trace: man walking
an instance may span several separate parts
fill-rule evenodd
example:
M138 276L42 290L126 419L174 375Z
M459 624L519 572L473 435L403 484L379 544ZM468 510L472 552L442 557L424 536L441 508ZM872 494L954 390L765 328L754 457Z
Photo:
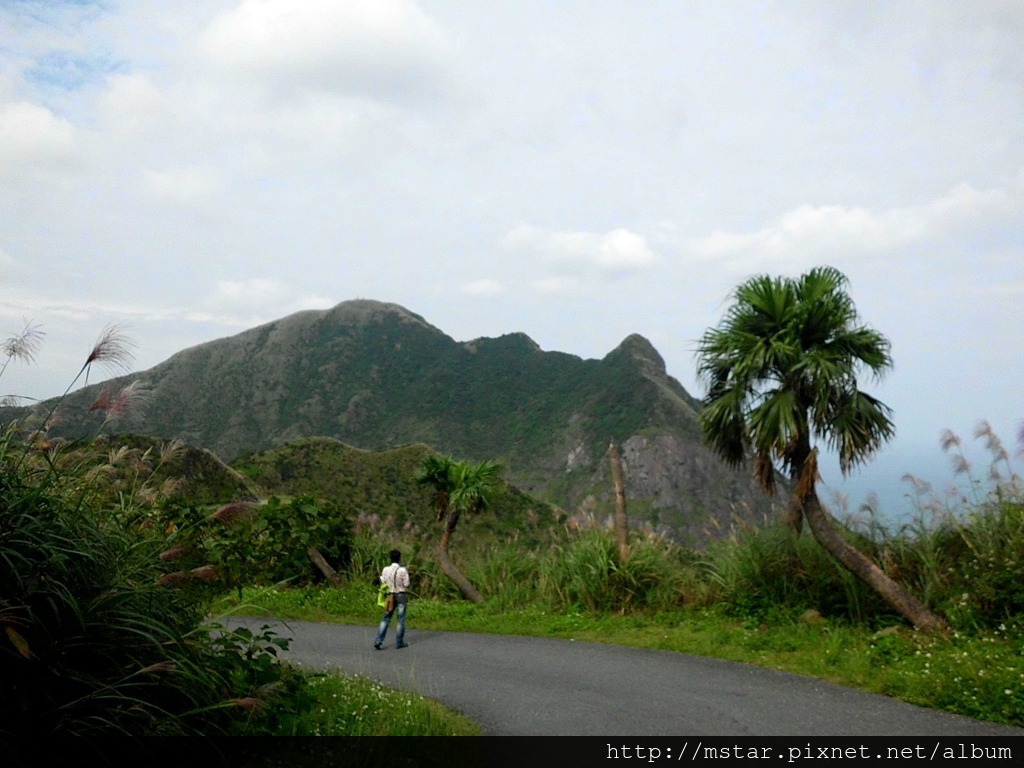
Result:
M385 609L374 644L376 651L381 649L393 614L397 613L396 648L401 649L408 645L404 642L405 628L405 619L407 603L407 592L410 582L408 570L401 563L401 552L396 549L390 552L391 564L382 570L380 578L381 583L387 585L389 593Z

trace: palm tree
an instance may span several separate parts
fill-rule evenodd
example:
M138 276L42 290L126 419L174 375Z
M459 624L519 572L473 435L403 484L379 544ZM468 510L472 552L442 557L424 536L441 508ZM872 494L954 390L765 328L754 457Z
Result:
M439 562L443 571L459 588L465 597L475 602L483 602L483 597L456 567L450 556L449 547L451 538L463 513L478 513L489 507L501 468L494 461L485 461L475 464L456 460L446 456L430 455L423 460L417 482L433 489L433 506L439 522L444 523L439 549Z
M805 519L817 542L846 568L873 588L897 611L920 630L945 629L945 623L842 536L816 494L818 448L811 443L817 438L837 453L843 475L869 458L895 432L889 407L858 388L857 376L864 371L879 379L891 366L890 344L882 334L861 324L853 302L846 292L846 276L831 267L816 267L798 279L757 275L738 286L721 325L705 332L698 346L698 371L709 391L699 421L708 447L734 467L753 457L756 476L767 493L774 493L777 463L795 485L787 521L798 534Z

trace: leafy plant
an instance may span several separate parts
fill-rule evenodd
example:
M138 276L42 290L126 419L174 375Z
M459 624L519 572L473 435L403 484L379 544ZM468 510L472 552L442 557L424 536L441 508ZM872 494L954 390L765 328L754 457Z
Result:
M216 639L204 619L209 603L196 591L169 588L165 563L159 556L165 544L164 532L150 526L134 492L119 496L118 504L109 506L109 495L92 492L101 473L90 462L66 461L65 445L48 439L47 431L62 399L46 407L41 419L6 424L0 434L0 735L74 735L100 738L111 734L154 735L229 732L245 722L280 690L286 669L267 667L263 648L247 656L231 645L232 635L221 632ZM106 331L75 378L87 377L92 364L107 360L124 364L128 343L112 330ZM97 405L111 418L125 402L117 399ZM24 342L5 345L8 358L25 354Z
M188 504L170 503L162 506L155 517L158 527L169 532L163 558L178 564L178 570L168 576L183 581L198 579L213 582L220 588L234 588L241 592L243 587L281 582L304 583L313 580L317 574L311 560L311 550L329 552L336 567L348 568L351 557L351 521L330 503L305 496L285 501L275 496L262 503L246 500L224 504L211 513Z

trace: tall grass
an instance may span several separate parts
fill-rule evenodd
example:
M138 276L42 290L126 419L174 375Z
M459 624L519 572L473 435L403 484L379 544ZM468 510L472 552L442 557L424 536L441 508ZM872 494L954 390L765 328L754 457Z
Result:
M808 611L815 611L823 616L858 623L892 622L897 620L875 593L836 562L807 534L798 536L786 527L777 525L764 528L747 529L725 541L710 544L701 565L712 585L705 597L706 602L720 604L731 615L755 621L791 619Z
M986 422L980 422L975 431L975 439L982 440L989 455L989 464L981 476L966 458L960 437L948 431L943 435L942 448L949 453L957 482L940 495L931 484L908 474L905 479L911 489L916 511L914 520L894 530L878 521L877 515L870 514L866 535L871 539L876 555L894 575L914 587L932 606L947 616L954 627L963 631L992 630L1008 624L1024 629L1024 488L1024 482L1014 469L1008 452Z
M626 562L621 560L616 539L609 531L599 528L587 528L571 536L564 544L553 547L540 562L536 593L551 605L597 613L612 612L623 613L634 610L656 610L676 607L684 603L684 573L678 566L676 555L678 548L666 539L655 536L633 537Z
M273 663L279 646L270 634L231 633L207 622L208 597L193 589L168 588L163 581L167 571L159 556L164 546L163 532L144 527L134 494L112 505L100 503L103 494L94 493L95 466L66 460L65 445L48 439L48 429L64 398L41 405L41 417L0 427L0 737L66 735L97 737L113 734L154 735L227 733L250 727L256 712L278 695L293 694L299 678ZM127 344L113 328L99 339L75 380L87 375L93 363L107 361L123 364ZM10 359L25 358L25 344L38 338L26 330L28 341L8 340L2 373ZM110 418L128 403L118 395L96 406Z

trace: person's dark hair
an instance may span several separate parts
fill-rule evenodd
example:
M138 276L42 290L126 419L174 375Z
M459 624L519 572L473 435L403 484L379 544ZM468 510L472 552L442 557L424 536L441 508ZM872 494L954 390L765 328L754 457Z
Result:
M401 559L401 554L400 550L394 549L390 551L390 558L392 563L399 563Z

